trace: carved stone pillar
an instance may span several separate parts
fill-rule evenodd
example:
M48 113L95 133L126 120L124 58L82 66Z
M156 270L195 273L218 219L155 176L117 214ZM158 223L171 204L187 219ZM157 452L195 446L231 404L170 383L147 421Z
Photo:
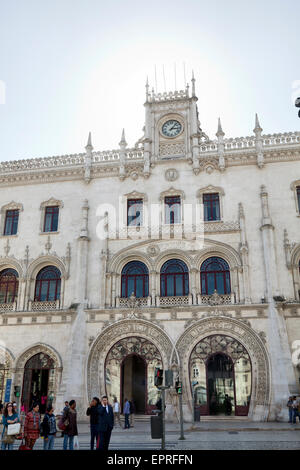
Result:
M190 271L190 282L191 290L193 301L193 305L196 305L197 303L197 294L198 294L197 290L196 281L196 277L198 273L197 269L193 268Z
M156 290L156 272L154 271L150 271L150 276L149 291L149 295L150 295L152 300L151 301L152 305L155 306Z

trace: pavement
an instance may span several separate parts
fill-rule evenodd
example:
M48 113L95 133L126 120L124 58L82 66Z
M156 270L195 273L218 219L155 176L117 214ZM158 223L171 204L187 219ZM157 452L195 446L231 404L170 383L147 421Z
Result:
M166 450L300 450L300 423L295 424L272 422L257 422L226 420L224 421L211 421L198 423L194 426L185 422L184 429L185 440L179 440L180 434L179 424L166 423ZM114 428L111 439L110 450L139 450L143 449L156 450L161 449L161 439L151 439L150 422L145 421L141 422L136 421L134 427L126 430L122 429L118 426ZM90 442L89 425L85 423L78 423L80 449L85 450L89 449ZM62 449L63 441L62 437L56 437L54 449ZM43 448L43 441L40 437L36 443L34 449L39 450ZM15 441L15 448L19 446L19 441ZM56 435L60 436L60 432Z

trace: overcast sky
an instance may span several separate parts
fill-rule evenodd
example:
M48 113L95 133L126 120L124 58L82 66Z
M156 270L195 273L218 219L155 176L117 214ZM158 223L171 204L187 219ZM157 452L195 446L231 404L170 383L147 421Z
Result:
M128 145L132 146L141 137L144 118L145 81L148 74L151 87L155 86L154 69L156 64L158 91L164 91L163 68L164 64L167 91L175 89L175 63L177 89L184 88L184 62L187 80L194 69L201 127L211 138L215 137L219 115L226 138L253 134L255 111L259 116L264 134L300 130L300 121L293 103L295 97L300 94L300 0L184 0L147 1L121 0L0 0L0 161L83 152L90 130L95 151L117 148L124 126Z

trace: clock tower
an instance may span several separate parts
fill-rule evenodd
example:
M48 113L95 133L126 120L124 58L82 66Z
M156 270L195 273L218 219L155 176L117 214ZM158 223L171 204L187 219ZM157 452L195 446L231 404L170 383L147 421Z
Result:
M183 159L187 160L192 164L193 170L196 175L199 171L199 165L200 149L202 142L210 140L207 136L201 129L198 117L197 98L195 92L195 79L193 74L192 83L191 97L188 83L185 90L171 92L159 93L149 92L149 85L147 80L146 87L145 120L144 137L140 140L144 147L144 156L145 160L144 169L144 174L149 174L150 165L160 160Z

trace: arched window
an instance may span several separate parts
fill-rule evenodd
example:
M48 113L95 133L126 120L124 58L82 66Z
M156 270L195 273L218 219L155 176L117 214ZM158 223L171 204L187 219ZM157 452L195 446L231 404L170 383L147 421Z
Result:
M137 297L147 297L149 294L149 286L148 288L149 280L149 274L148 269L145 264L139 261L133 261L126 264L122 270L121 281L121 297L129 298L132 293Z
M18 272L11 268L3 270L0 274L0 303L10 303L14 302L17 298L18 292Z
M35 295L35 301L54 301L60 298L61 274L58 268L51 266L47 266L41 270L38 274L36 278Z
M189 282L188 269L186 265L183 261L177 259L173 259L168 261L162 266L160 275L161 291L161 296L183 296L188 295L189 291Z
M203 295L209 295L213 294L215 290L220 294L228 294L231 292L230 281L230 271L229 266L227 262L221 258L217 257L212 257L205 260L202 264L200 272L201 272L201 291Z

